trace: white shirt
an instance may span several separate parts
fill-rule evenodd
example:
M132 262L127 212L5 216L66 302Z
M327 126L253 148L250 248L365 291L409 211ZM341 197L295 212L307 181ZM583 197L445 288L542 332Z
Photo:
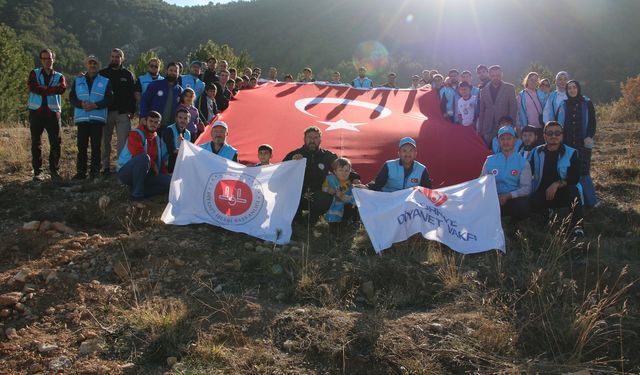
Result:
M464 126L469 126L474 125L474 121L475 117L477 102L476 96L472 96L467 100L462 98L458 99L457 104L456 122L460 122L457 115L462 115L462 120L460 123Z

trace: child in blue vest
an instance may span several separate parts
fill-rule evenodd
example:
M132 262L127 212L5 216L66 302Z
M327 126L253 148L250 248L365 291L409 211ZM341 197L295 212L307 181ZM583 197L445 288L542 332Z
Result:
M324 215L325 219L329 224L332 232L337 231L337 226L339 222L344 222L353 216L355 208L355 202L352 191L353 183L349 178L352 169L351 162L346 158L341 157L335 160L332 164L332 173L327 176L322 186L323 192L333 195L333 200L329 209Z
M191 141L191 134L187 128L188 122L189 124L191 114L184 108L179 108L176 112L176 116L175 123L169 126L165 132L162 135L163 140L167 148L169 156L168 169L168 173L173 173L179 150L182 142L185 141Z

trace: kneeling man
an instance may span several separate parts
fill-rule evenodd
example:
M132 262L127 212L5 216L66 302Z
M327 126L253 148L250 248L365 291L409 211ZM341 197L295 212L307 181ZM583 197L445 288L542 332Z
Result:
M238 162L237 150L225 142L228 135L228 127L226 123L222 121L216 121L211 128L211 141L201 145L202 148L227 159Z
M522 155L515 151L516 137L516 133L513 127L507 125L500 128L498 132L498 139L500 151L498 153L488 156L483 167L482 175L491 174L495 176L497 190L501 211L501 216L510 216L515 222L526 218L529 214L529 197L531 190L531 178L532 180L531 168L528 162Z
M431 181L426 166L415 160L417 155L417 148L415 140L409 137L405 137L400 140L398 154L400 158L387 161L382 167L375 179L367 185L369 189L378 191L391 192L417 186L431 188Z

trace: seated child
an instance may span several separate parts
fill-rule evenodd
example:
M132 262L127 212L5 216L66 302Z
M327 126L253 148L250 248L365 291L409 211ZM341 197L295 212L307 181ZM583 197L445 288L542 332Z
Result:
M515 150L525 157L525 159L528 159L531 151L540 144L537 138L537 129L533 127L528 125L529 126L524 127L522 131L522 143L521 147Z
M341 157L335 160L332 164L332 174L328 175L323 183L322 190L327 193L333 196L333 200L329 209L325 214L325 220L329 223L339 223L347 220L353 216L355 208L355 202L352 191L353 183L349 178L351 171L351 162L346 158Z

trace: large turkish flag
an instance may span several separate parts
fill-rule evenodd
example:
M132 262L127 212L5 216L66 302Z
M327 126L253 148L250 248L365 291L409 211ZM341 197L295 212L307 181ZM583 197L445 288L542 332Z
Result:
M385 161L398 158L398 142L403 137L410 136L416 140L418 147L418 160L427 166L435 187L448 186L476 178L480 175L482 165L489 151L482 140L476 135L473 129L450 123L440 115L438 95L427 86L419 90L397 89L379 89L367 90L324 84L274 83L268 82L254 89L240 91L227 110L215 119L225 121L230 128L227 142L238 149L240 161L244 163L257 163L257 147L266 142L274 147L273 162L278 162L289 152L303 145L303 130L310 126L318 126L322 131L321 146L351 160L356 171L361 174L364 183L373 179ZM209 126L198 140L198 145L210 141Z

